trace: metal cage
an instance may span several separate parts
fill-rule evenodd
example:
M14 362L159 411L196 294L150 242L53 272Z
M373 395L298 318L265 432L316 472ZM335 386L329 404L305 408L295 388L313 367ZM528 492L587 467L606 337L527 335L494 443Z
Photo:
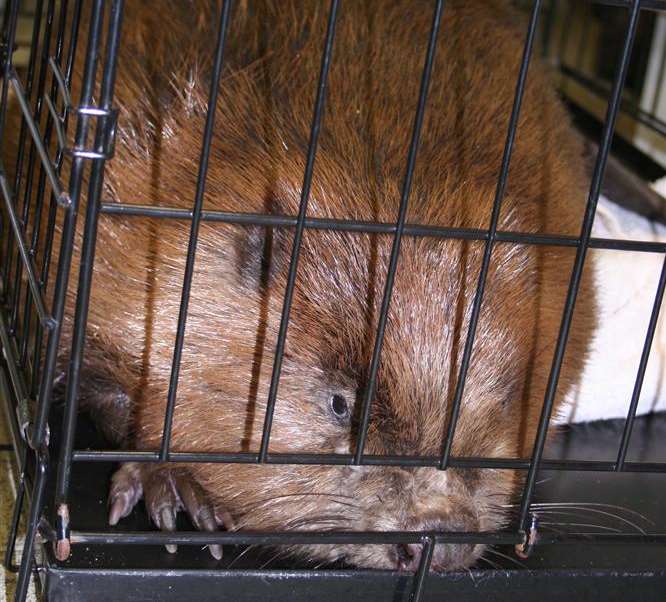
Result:
M666 462L629 462L627 454L643 379L666 285L666 258L659 280L634 386L615 461L545 460L543 455L556 389L588 248L666 254L666 244L593 238L592 227L641 11L666 10L666 2L654 0L602 1L626 9L626 30L609 98L579 237L500 231L498 224L530 59L538 30L542 0L534 0L519 69L490 223L482 230L409 224L406 220L410 192L444 1L432 1L432 22L404 174L399 211L393 224L307 217L308 204L340 0L331 0L323 49L298 215L263 215L202 210L218 89L224 60L231 1L225 1L220 11L205 129L202 136L197 186L191 210L103 202L101 195L105 164L113 158L117 110L113 104L117 48L120 43L124 0L90 0L91 20L88 39L77 40L82 0L37 0L26 78L19 76L13 61L20 1L6 2L0 59L2 63L2 95L0 99L0 139L18 136L19 150L16 179L11 182L0 163L2 254L0 337L4 358L0 372L0 393L4 400L21 474L5 564L11 568L19 522L25 508L27 531L20 563L16 599L25 599L38 541L72 545L162 545L338 543L412 543L424 546L419 569L408 584L413 601L422 599L435 543L511 544L530 551L538 526L532 507L536 479L540 470L651 473L666 473ZM69 529L73 465L118 461L150 462L371 465L516 469L526 473L517 521L511 529L495 532L303 532L299 533L102 531ZM170 438L199 232L201 221L287 228L295 233L260 450L246 453L186 453L170 451ZM190 221L191 226L162 442L159 452L76 450L77 395L93 269L97 223L101 214L129 220L136 216ZM355 454L271 454L269 443L302 238L306 228L389 234L394 238L362 411ZM403 237L433 237L482 241L484 250L470 322L452 404L452 415L440 454L435 457L376 456L364 453L385 327ZM530 458L455 457L451 453L493 249L497 243L575 247L576 252L533 452ZM49 419L52 414L53 382L69 279L78 277L78 292L62 428L55 463L49 452ZM539 533L539 543L644 543L666 545L666 533L649 532L633 534L596 533L582 536ZM76 52L86 53L81 103L76 106L68 94ZM17 100L23 117L20 132L7 131L6 118L10 89ZM79 275L70 273L77 219L85 220ZM56 222L62 229L60 249L52 249ZM38 243L47 245L42 263L37 262L35 253ZM63 157L71 156L71 172L63 176ZM82 195L87 194L86 215L78 217ZM58 257L54 281L50 283L51 257ZM83 170L90 169L87 191L83 190ZM55 490L47 494L47 480L54 478ZM46 241L37 240L46 222ZM96 82L101 82L98 94L93 94Z

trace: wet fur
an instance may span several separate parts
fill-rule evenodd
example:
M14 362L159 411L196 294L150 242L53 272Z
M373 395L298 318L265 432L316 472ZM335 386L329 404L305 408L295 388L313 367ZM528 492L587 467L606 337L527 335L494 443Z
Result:
M293 231L207 223L201 226L173 426L172 451L253 451L259 448ZM297 213L326 17L325 2L239 2L233 12L203 209L293 215ZM431 2L342 3L308 216L395 222L432 11ZM100 219L81 393L110 434L132 448L157 449L162 431L189 230L188 222L104 216ZM488 227L526 26L504 1L449 1L445 8L409 207L409 223L484 229ZM519 477L508 471L197 464L188 468L217 505L229 511L240 528L375 530L416 529L493 530L506 519L498 506L510 499ZM304 236L270 448L274 452L352 452L356 421L337 421L327 403L334 392L359 400L367 373L392 240L391 236L308 230ZM153 3L129 0L126 7L115 103L121 110L115 158L106 165L105 201L191 208L195 190L217 9L217 2L170 2L157 12ZM366 450L370 454L439 455L455 386L483 249L483 242L404 237L390 310ZM575 250L496 243L453 450L456 456L526 457L531 451ZM582 168L582 148L537 56L530 70L500 223L501 230L578 235L588 179ZM584 278L558 390L558 401L577 381L594 324L594 303L590 279ZM395 567L395 553L389 546L315 546L294 550L312 557L378 567ZM442 569L468 565L481 553L481 547L439 546L434 565ZM68 349L79 254L74 259L62 350ZM114 375L107 394L85 393L100 375ZM114 406L114 390L128 397Z

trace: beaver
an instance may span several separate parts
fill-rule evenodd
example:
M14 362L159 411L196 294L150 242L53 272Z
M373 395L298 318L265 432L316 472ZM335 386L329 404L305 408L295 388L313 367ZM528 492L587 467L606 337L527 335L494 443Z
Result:
M184 509L198 529L389 531L490 531L507 525L506 510L523 477L511 470L381 466L141 463L121 466L111 484L109 522L115 526L142 497L157 528L174 531L176 514ZM293 240L293 227L203 222L200 227L169 450L191 452L257 452L260 445ZM258 3L238 2L232 7L204 197L204 210L290 216L298 213L317 82L328 16L325 3L269 0ZM433 13L430 1L344 2L339 11L307 215L312 218L395 223ZM353 454L393 239L392 233L306 228L303 236L270 441L270 452ZM79 399L109 437L128 449L157 450L161 442L190 229L187 220L102 214L99 223ZM505 0L449 0L444 9L407 211L407 223L452 228L488 229L526 31L525 19ZM105 166L104 201L191 209L196 187L220 1L208 0L155 3L126 0L114 104L119 108L115 155ZM405 234L400 249L364 452L371 455L439 456L446 433L485 242ZM495 243L452 451L454 456L527 457L531 452L576 249L499 242ZM587 195L582 145L543 65L534 57L527 82L498 229L578 236ZM419 545L293 545L289 551L310 558L373 568L416 569L420 556ZM554 408L578 381L595 324L593 282L583 278ZM484 551L481 545L437 544L431 565L437 571L470 566ZM76 292L72 277L63 327L63 359L69 350ZM71 274L78 274L81 220ZM78 64L73 82L75 100L81 68ZM209 546L216 559L222 548Z

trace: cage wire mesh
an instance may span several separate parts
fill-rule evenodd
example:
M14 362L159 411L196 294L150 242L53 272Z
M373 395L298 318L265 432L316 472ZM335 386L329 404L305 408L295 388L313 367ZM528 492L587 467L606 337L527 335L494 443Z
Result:
M203 202L232 2L225 0L220 10L196 188L191 210L105 202L101 197L106 162L113 159L117 109L114 105L114 88L124 0L91 0L88 36L79 38L82 0L36 0L33 6L13 0L4 3L0 131L3 147L9 137L19 141L15 179L0 165L2 249L2 299L0 333L5 364L0 379L21 475L5 565L19 571L16 599L25 600L37 539L53 543L65 556L70 545L103 544L316 544L361 543L417 544L424 549L412 582L412 600L421 599L436 543L511 544L528 553L539 527L531 507L539 470L664 473L666 464L629 461L627 455L639 397L666 283L666 261L661 272L619 447L614 461L544 459L544 445L588 249L608 249L666 254L666 243L592 238L593 220L618 116L624 110L660 136L665 135L663 104L664 57L651 57L632 73L631 57L642 15L651 12L654 32L663 30L666 3L646 0L585 3L536 1L529 4L530 15L491 216L485 231L407 223L407 211L435 53L445 1L432 2L432 18L409 147L405 161L399 207L394 224L308 217L307 213L340 1L330 3L297 216L204 211ZM517 519L510 529L494 532L214 532L106 532L69 530L72 463L108 461L363 465L518 470L526 473ZM290 262L260 447L256 452L188 453L170 450L181 359L200 228L203 222L279 227L293 229ZM93 270L97 224L101 215L130 221L135 217L167 217L191 223L161 447L156 451L75 450L77 399ZM269 444L303 236L310 229L389 234L393 240L366 388L361 403L357 445L353 454L270 453ZM448 426L438 457L378 456L364 453L391 295L403 238L416 236L481 241L483 253ZM455 457L452 450L493 250L497 243L574 247L575 258L531 458ZM528 69L540 30L541 52L562 67L563 88L578 82L607 100L599 146L579 237L501 231L499 222ZM49 422L68 282L76 278L78 290L60 447L49 452ZM603 4L625 7L621 39L613 63L589 55L587 41ZM635 542L666 543L665 534L647 532L631 534L599 533L577 537L582 542ZM85 53L80 102L74 105L70 92L76 53ZM19 566L14 566L14 544L21 514L27 515L27 534ZM80 273L70 273L78 219L84 220ZM6 118L10 94L22 112L20 131L8 131ZM57 469L51 513L45 513L47 476L54 465ZM568 24L574 11L584 11L579 42L572 41ZM575 535L540 532L540 544L577 541ZM32 37L18 36L21 9L28 8ZM651 72L647 93L638 85ZM60 246L54 249L55 229L60 229ZM86 194L86 215L77 215ZM629 90L624 88L629 74L633 79ZM644 136L636 145L651 146ZM85 191L83 171L90 170Z

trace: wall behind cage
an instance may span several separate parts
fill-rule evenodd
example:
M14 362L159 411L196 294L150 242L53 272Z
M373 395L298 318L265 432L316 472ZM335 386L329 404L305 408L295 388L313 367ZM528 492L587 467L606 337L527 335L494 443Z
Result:
M625 8L575 0L553 0L545 8L546 18L542 20L542 46L544 54L557 70L561 92L570 101L600 121L604 118L614 67L626 17ZM642 11L624 93L622 110L618 119L616 131L619 136L649 157L662 167L666 168L666 35L666 11Z
M16 40L15 40L17 48L14 55L14 64L19 68L26 66L28 61L29 55L30 43L32 32L32 26L34 19L34 15L39 3L38 0L23 0L20 5L19 10L19 17L17 27ZM0 25L2 22L5 9L7 3L6 0L0 0Z

